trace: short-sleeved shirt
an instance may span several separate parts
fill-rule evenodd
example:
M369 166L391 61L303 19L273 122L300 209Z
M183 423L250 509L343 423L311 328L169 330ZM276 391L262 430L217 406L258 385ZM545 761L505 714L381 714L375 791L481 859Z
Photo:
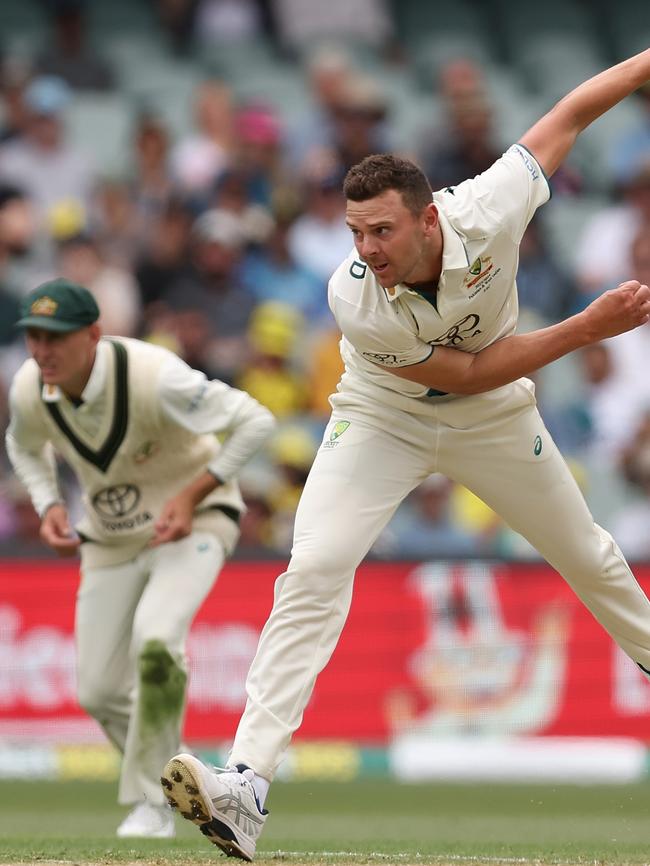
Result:
M518 311L516 281L520 239L537 208L551 197L548 182L535 158L521 144L515 144L485 172L456 186L434 192L433 200L438 210L443 239L442 271L435 295L423 295L403 284L384 289L355 251L338 267L329 284L329 304L342 333L341 350L346 370L338 390L368 391L388 402L403 403L403 397L431 399L441 393L392 374L391 369L425 362L438 344L474 353L515 330Z

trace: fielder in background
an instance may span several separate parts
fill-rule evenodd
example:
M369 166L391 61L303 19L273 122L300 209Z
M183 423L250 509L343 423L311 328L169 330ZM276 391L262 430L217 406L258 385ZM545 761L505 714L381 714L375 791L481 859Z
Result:
M99 309L89 290L61 279L45 283L25 298L19 326L25 329L29 358L16 374L10 393L11 418L6 446L15 471L28 490L41 520L41 539L61 556L81 555L81 577L76 606L76 628L78 699L123 755L118 802L134 806L116 832L119 837L173 837L175 819L159 787L160 768L179 749L187 680L184 646L190 624L239 538L238 520L244 505L234 477L275 428L273 416L248 395L219 381L210 381L165 349L136 340L102 337L97 323ZM82 486L85 515L74 531L59 491L54 451L73 468ZM221 447L216 434L226 437Z
M344 183L348 222L356 248L335 273L329 285L330 305L342 333L341 350L346 370L331 402L333 413L297 509L292 557L287 570L277 581L274 604L247 679L248 702L237 731L227 771L212 772L191 756L179 754L163 771L163 787L172 801L227 853L251 860L266 818L264 799L282 756L301 720L317 676L333 652L349 610L355 569L405 496L431 473L438 471L470 489L531 543L566 580L610 634L641 668L650 673L650 606L612 537L595 523L568 468L551 439L536 408L532 383L523 376L579 347L648 322L649 288L633 281L605 294L580 315L535 333L514 336L517 318L516 278L519 242L534 213L551 196L547 179L558 168L582 130L650 78L650 50L591 78L564 98L482 175L433 193L421 171L410 162L388 155L370 156L350 170Z

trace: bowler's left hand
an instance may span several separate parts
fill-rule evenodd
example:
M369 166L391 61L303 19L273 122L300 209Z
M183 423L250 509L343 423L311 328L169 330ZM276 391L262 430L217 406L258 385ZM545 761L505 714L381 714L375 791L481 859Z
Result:
M166 502L159 516L154 525L155 535L148 545L152 547L178 540L187 536L191 533L194 508L193 504L188 498L181 495L177 495Z

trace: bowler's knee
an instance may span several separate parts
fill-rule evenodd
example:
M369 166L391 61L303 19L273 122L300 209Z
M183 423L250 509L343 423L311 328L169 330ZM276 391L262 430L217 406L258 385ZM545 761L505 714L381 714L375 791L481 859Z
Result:
M288 571L298 577L301 585L317 594L321 591L329 592L334 586L347 583L359 564L361 557L357 558L345 549L344 545L333 544L316 551L294 551Z
M607 580L607 575L617 573L621 560L611 535L596 525L592 537L583 541L573 552L567 567L562 569L562 573L575 585L591 584Z

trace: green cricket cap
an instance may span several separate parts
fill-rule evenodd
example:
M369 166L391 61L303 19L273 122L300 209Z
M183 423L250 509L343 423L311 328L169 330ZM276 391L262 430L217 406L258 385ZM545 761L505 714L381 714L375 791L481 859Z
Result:
M21 317L16 324L17 329L33 327L56 332L73 332L96 322L100 314L98 306L91 292L87 289L66 279L60 278L42 284L27 295L21 302Z

